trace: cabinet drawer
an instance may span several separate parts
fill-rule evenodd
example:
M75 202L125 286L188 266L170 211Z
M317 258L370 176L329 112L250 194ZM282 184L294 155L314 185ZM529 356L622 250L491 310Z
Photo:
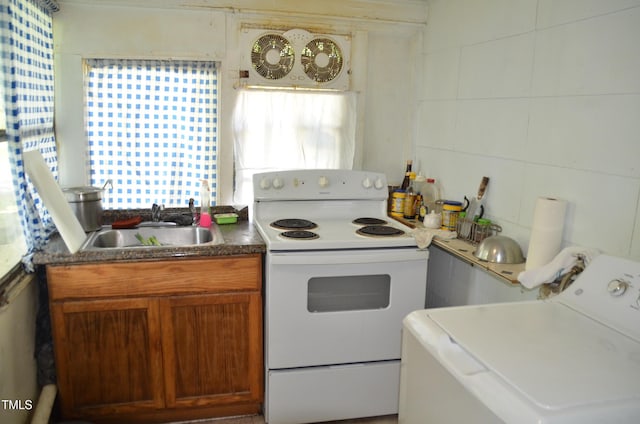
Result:
M118 263L109 263L74 265L48 266L47 272L50 300L100 298L109 297L212 293L219 292L260 291L262 283L262 259L260 254L254 255L232 256L179 260Z

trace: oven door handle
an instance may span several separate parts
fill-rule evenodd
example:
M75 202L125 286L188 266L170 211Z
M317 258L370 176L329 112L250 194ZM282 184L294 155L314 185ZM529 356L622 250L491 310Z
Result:
M269 260L271 264L285 265L324 265L347 264L361 264L382 263L416 261L428 261L428 251L416 249L397 249L399 250L371 251L359 251L343 252L339 251L327 252L305 252L299 253L287 252L269 253Z

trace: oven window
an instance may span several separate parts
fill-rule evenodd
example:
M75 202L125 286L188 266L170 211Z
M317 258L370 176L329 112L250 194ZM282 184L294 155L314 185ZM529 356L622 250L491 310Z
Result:
M338 276L311 278L308 283L307 308L311 313L380 309L388 307L390 298L390 277L387 273L378 275Z

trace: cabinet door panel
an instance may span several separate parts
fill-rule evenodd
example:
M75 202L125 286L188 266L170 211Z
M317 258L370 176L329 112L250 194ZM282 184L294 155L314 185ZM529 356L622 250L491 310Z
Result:
M170 406L210 405L259 400L261 396L262 362L261 300L260 293L252 294L229 294L175 297L161 302L167 402Z
M66 384L60 384L60 395L65 415L74 415L77 411L91 409L96 411L107 408L121 412L138 409L153 408L163 405L160 343L158 329L158 303L141 298L122 300L69 302L63 304L54 303L52 307L58 375Z

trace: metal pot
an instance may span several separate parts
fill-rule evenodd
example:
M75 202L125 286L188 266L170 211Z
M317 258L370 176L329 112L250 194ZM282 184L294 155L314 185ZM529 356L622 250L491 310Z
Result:
M518 243L514 240L508 237L500 235L496 235L485 238L473 253L475 257L481 260L493 263L510 264L516 264L523 263L525 260L521 249Z
M103 211L102 204L102 194L108 185L112 187L111 180L108 180L102 188L98 187L88 186L72 187L63 189L64 195L70 206L83 228L85 232L95 231L101 228Z

